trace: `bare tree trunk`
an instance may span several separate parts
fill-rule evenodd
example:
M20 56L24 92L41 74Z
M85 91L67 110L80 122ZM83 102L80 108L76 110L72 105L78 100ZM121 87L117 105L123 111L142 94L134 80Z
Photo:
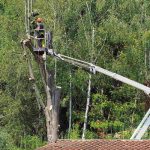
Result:
M91 91L91 74L89 74L88 88L87 97L86 110L85 114L84 123L82 137L83 141L85 139L85 135L87 126L87 122L89 107L90 103ZM93 62L94 50L94 31L95 33L94 28L93 26L92 31L92 45L91 56L90 60L91 58L91 62ZM89 11L88 2L87 4L88 9ZM90 11L89 12L90 14Z
M70 138L71 129L72 121L72 91L71 93L72 87L72 80L71 82L72 78L71 67L70 69L70 85L69 98L69 125L68 134L68 138Z
M89 74L88 88L87 99L86 109L85 116L83 130L82 137L83 141L85 138L86 129L87 125L87 120L89 108L90 102L91 88L91 74Z
M46 120L47 134L47 135L48 142L56 142L56 141L58 137L59 118L59 114L60 100L60 92L61 88L60 87L56 87L54 83L54 74L52 72L48 72L44 65L44 62L41 56L37 55L33 52L32 44L30 40L28 39L23 41L23 45L29 48L39 66L40 71L42 79L42 80L45 90L47 102L46 107L44 107L44 112ZM37 93L37 86L35 86L36 91ZM33 72L31 72L32 77L33 76ZM43 104L45 104L40 103L44 106Z
M25 52L27 60L29 71L29 77L30 75L29 80L33 81L32 82L32 84L34 91L35 89L35 93L37 101L40 106L40 108L41 106L43 110L45 110L45 106L41 98L39 90L35 82L35 79L33 71L31 62L29 54L26 50L26 49L23 44L24 54Z
M52 112L52 117L53 115L52 120L52 141L54 141L55 142L58 138L59 124L59 114L60 102L60 98L61 88L60 87L56 87L53 93L53 97L52 98L54 102Z

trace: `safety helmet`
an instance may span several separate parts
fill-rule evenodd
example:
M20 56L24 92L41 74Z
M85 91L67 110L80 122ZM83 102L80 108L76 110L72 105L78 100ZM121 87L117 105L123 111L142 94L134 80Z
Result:
M36 21L39 22L43 22L43 19L41 18L37 18Z

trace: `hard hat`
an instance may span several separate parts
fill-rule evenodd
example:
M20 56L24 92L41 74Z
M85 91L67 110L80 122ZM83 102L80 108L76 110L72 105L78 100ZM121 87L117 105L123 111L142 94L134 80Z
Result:
M41 18L37 18L36 21L39 22L43 22L43 19Z

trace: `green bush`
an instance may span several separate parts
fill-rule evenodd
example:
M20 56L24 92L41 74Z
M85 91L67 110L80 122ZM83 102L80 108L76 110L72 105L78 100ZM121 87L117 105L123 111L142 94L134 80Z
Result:
M86 129L85 138L86 139L97 139L98 137L99 136L95 133L91 131L87 130Z
M3 131L0 127L0 150L16 150L16 149L11 136L4 130Z
M23 148L25 150L35 150L37 148L42 146L46 144L46 143L43 142L39 137L35 136L28 135L26 136L22 139L21 146L22 144L21 148Z
M73 127L73 128L70 133L70 139L79 139L80 138L80 134L79 125L78 124L74 124Z

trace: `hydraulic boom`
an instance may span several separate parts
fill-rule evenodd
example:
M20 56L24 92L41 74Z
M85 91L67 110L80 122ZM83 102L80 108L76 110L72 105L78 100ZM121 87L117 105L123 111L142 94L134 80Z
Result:
M60 59L71 64L87 69L94 74L97 72L104 74L110 77L122 82L132 86L143 91L148 95L150 95L150 88L142 84L127 78L122 76L118 74L107 70L95 65L94 64L83 61L81 61L81 60L66 56L61 54L57 54L52 50L49 49L48 52L49 55L53 55L54 56L58 59Z
M144 85L132 80L122 76L118 74L107 70L95 65L94 64L79 60L79 59L72 58L61 54L56 54L52 49L48 49L47 52L48 55L51 55L61 60L74 65L80 67L84 68L88 70L94 74L97 72L104 74L112 78L127 84L132 86L143 91L149 96L150 94L150 88ZM147 130L150 125L150 108L147 113L145 115L141 122L137 128L134 132L131 138L133 140L140 140L144 134Z

